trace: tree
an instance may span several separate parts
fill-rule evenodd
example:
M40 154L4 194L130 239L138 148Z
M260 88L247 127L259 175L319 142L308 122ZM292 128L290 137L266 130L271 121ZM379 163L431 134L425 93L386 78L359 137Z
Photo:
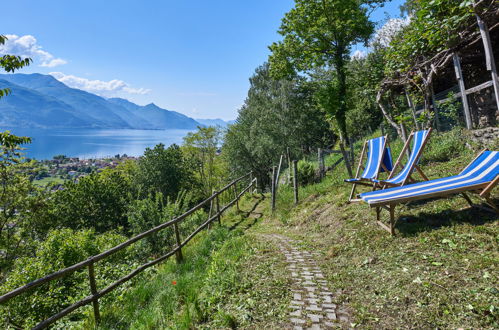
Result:
M0 59L0 66L7 72L13 72L24 67L29 65L33 61L29 58L23 58L19 56L4 54ZM0 98L10 93L10 89L6 88L4 89L0 89ZM0 45L3 45L9 39L4 35L0 35Z
M66 181L62 190L53 193L49 200L48 206L37 215L37 221L32 225L41 238L52 228L69 228L76 229L93 228L96 232L100 233L121 228L127 230L127 216L128 206L132 199L132 190L129 180L119 171L112 169L107 169L100 173L93 173L79 179L79 182Z
M375 24L368 19L368 8L385 1L363 0L296 0L295 6L290 12L286 13L278 32L285 38L281 41L274 43L270 46L271 54L270 59L271 71L274 76L281 77L296 71L306 73L315 68L333 67L336 73L336 82L325 91L332 92L331 87L335 89L335 102L331 102L331 99L325 99L325 106L335 123L342 138L347 138L346 118L347 106L347 80L346 65L351 46L355 43L366 42L373 32Z
M224 171L225 167L221 159L217 154L217 152L221 144L222 133L219 128L210 126L211 127L198 127L198 132L189 132L184 138L182 149L188 161L192 163L195 172L199 178L202 186L204 195L207 196L211 195L213 190L218 182L219 178L224 177Z
M0 268L4 269L22 248L23 241L24 242L22 233L26 222L26 215L30 209L34 208L36 204L36 198L33 194L35 189L30 180L28 175L24 174L25 168L29 165L24 162L21 151L21 145L30 142L29 137L20 137L13 135L8 131L0 132L0 253L3 257L0 261Z
M286 154L288 147L293 158L302 158L303 152L307 152L317 147L323 147L331 137L328 124L323 120L324 115L315 105L312 98L313 92L312 86L302 78L295 75L293 79L275 79L270 76L268 63L256 68L255 74L250 78L250 88L246 99L239 113L235 124L230 126L226 135L222 153L227 159L232 171L238 174L244 174L252 170L259 177L260 183L264 184L268 179L268 169L277 162L281 154Z
M169 197L175 199L178 193L183 189L188 189L192 187L194 183L194 179L192 175L192 171L189 167L185 159L179 146L174 144L165 149L164 144L158 144L152 149L146 148L144 155L138 162L138 167L134 178L134 182L137 186L141 197L145 198L151 194L153 195L158 192L162 193L165 199Z

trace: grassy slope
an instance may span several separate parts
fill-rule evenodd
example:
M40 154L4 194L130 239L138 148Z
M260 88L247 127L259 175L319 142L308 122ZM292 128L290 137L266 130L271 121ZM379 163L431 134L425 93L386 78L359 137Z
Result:
M203 233L183 250L185 261L179 266L172 260L161 266L125 295L124 300L104 309L102 329L116 329L137 328L141 329L176 328L180 329L197 328L269 327L280 328L286 315L289 281L284 272L284 262L276 249L249 232L244 234L242 229L247 229L258 222L258 209L251 212L238 212L234 210L222 218L223 226L216 225L209 231ZM248 196L241 204L243 209L249 211L261 201L258 197Z
M129 292L122 302L107 310L102 328L244 328L279 328L288 326L286 305L292 300L283 257L265 234L278 233L301 240L303 248L320 252L323 257L318 260L333 292L342 292L335 302L348 306L354 318L354 325L361 328L498 328L499 288L497 277L499 227L495 215L469 208L463 198L457 197L416 203L397 208L399 220L396 237L391 237L374 223L374 212L364 204L346 204L350 186L341 183L346 174L342 166L320 183L300 188L300 205L293 207L292 191L284 185L280 187L276 212L273 216L268 213L268 198L260 202L256 197L247 198L241 205L247 213L233 212L224 218L224 228L215 228L195 241L185 252L186 262L179 267L172 261L162 266L139 286ZM450 133L443 136L433 136L426 152L423 169L430 179L456 173L474 157L475 152L464 148L457 133ZM397 154L402 146L400 142L392 144L393 154Z
M324 257L320 262L334 291L343 291L338 301L349 305L354 314L355 321L360 327L377 328L454 328L458 327L485 328L498 326L499 290L497 275L497 267L499 259L497 244L499 229L496 215L470 208L464 199L458 196L451 198L414 203L397 208L398 221L397 236L391 237L374 223L375 213L364 204L346 204L350 186L339 183L345 175L344 170L334 173L321 183L304 188L300 194L302 201L298 207L292 208L292 191L286 190L282 191L277 203L278 212L268 228L302 240L307 248L321 251ZM430 179L457 173L474 157L475 152L467 150L459 141L460 134L454 132L439 136L433 136L422 168ZM395 156L402 146L400 142L392 145ZM448 161L439 163L434 160L446 160L451 153L459 154Z

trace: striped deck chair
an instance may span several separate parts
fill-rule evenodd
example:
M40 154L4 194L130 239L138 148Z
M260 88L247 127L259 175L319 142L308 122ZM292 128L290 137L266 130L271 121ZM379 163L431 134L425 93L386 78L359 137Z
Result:
M384 188L389 187L402 186L409 182L416 182L412 177L412 175L415 168L417 171L424 180L429 180L417 164L421 156L425 146L429 139L432 129L431 129L412 132L406 142L387 180L372 180ZM409 147L411 140L413 140L413 146L405 166L402 164L402 160ZM400 165L402 169L395 177L394 175Z
M394 214L395 206L401 203L424 199L428 199L438 197L442 197L455 194L461 194L471 206L475 206L465 192L478 193L494 211L499 212L499 210L490 198L490 193L495 186L499 183L499 152L484 150L458 175L387 189L360 194L360 198L371 207L376 207L377 223L393 235L396 221ZM390 222L388 226L380 221L380 216L381 208L387 209L390 214Z
M387 141L387 136L383 136L365 141L363 147L356 172L355 178L343 180L346 182L354 184L349 198L349 202L358 201L353 199L357 185L365 185L375 187L373 180L377 179L380 173L385 171L389 173L392 169L392 160L390 150ZM367 152L367 157L365 165L363 169L363 173L359 176L360 172L362 169L363 159Z

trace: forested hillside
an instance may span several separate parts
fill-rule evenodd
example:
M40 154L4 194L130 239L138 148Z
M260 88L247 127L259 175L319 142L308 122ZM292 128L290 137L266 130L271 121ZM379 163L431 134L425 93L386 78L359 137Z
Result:
M24 158L23 149L31 138L14 136L7 131L0 133L0 294L4 297L17 288L93 257L187 212L184 221L135 242L95 265L63 276L0 303L0 326L7 328L29 328L96 292L131 272L179 247L178 233L185 239L197 228L206 228L184 248L184 262L176 253L178 264L168 259L99 298L102 315L96 316L91 298L55 324L61 328L282 328L304 326L387 328L497 328L497 281L493 274L497 261L497 216L468 208L456 197L404 204L396 229L399 235L391 237L373 225L367 204L348 204L349 187L342 180L353 177L364 140L387 135L394 156L400 154L409 132L432 128L434 132L418 164L431 180L456 174L484 148L498 150L499 86L495 64L499 59L499 2L492 0L408 0L402 10L406 18L375 22L370 16L385 0L296 0L293 8L283 17L278 33L282 37L270 46L270 56L249 78L250 87L235 122L227 127L201 127L186 136L181 145L148 147L139 159L122 162L115 168L92 172L76 181L68 180L56 191L33 184L36 161ZM76 101L82 94L73 90L63 100L55 99L56 87L14 86L12 80L0 89L0 118L11 117L11 103L50 104L50 108L41 107L33 117L55 115L68 122L91 123L89 118L61 104ZM124 99L91 99L116 106L107 124L148 119L160 126L167 125L174 116L186 125L196 124L174 113L166 119L165 111L151 104L142 108ZM303 253L313 266L305 266L304 283L312 276L319 278L324 308L320 316L295 311L310 287L297 292L292 257ZM222 203L235 202L218 223L205 222L221 210L214 197L230 182L246 174L250 179L249 188L230 186ZM0 65L9 74L30 64L31 60L5 54ZM325 161L327 176L320 170L322 164L316 162L318 149L333 153ZM292 160L298 161L296 178L299 193L292 188ZM363 44L365 55L353 56L352 48ZM209 202L190 212L201 200ZM280 176L271 172L279 165ZM487 53L487 41L494 45Z

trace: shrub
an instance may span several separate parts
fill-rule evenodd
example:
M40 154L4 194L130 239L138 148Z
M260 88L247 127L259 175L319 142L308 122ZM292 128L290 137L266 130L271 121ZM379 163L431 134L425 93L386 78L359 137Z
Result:
M432 162L443 162L448 161L455 157L459 156L462 151L466 146L463 137L464 131L459 128L455 128L448 132L443 133L439 134L434 134L431 138L423 154L421 161L424 164Z
M124 241L126 237L113 233L109 233L98 235L92 230L75 231L71 229L62 229L49 232L45 241L41 242L36 251L35 255L30 257L23 257L16 260L7 279L0 287L0 291L5 293L32 281L82 261ZM89 287L87 269L85 268L20 295L0 307L0 314L8 316L10 323L22 328L31 328L37 323L60 311L71 304L89 295ZM101 263L96 265L96 272L101 286L104 278L109 283L117 269L128 268L121 253L113 256L108 265ZM82 315L82 310L71 313L71 320L81 319ZM8 324L1 324L8 321L2 317L0 324L7 328Z
M315 174L315 167L313 163L308 161L303 160L299 160L297 164L298 178L299 183L302 185L313 183L315 180L316 175Z

